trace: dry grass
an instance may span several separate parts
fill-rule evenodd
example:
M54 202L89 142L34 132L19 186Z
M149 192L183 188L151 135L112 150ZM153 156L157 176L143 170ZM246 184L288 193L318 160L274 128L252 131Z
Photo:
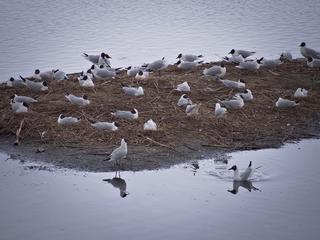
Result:
M201 77L202 70L214 64L205 64L192 72L182 72L171 66L159 77L157 73L153 73L149 79L139 83L145 89L145 95L140 97L130 97L123 94L121 87L121 83L131 84L132 80L123 72L116 79L96 82L96 92L80 87L76 79L76 74L71 75L71 80L66 82L49 82L49 92L39 93L33 93L26 88L17 89L9 88L3 84L0 89L1 93L0 110L0 134L4 136L10 134L15 134L21 120L25 119L21 134L22 139L31 137L35 142L40 141L40 132L47 131L44 140L52 144L68 146L76 145L85 147L94 148L118 144L121 137L125 137L130 145L151 146L160 143L172 148L184 145L192 146L198 144L205 146L220 147L232 149L244 149L266 147L289 140L312 135L311 123L319 122L320 104L320 86L314 82L319 74L319 70L307 68L305 62L297 61L282 64L274 70L275 74L263 69L253 73L237 69L231 64L227 64L227 79L244 79L248 88L253 92L254 100L245 104L241 110L229 110L225 118L221 119L215 118L213 111L214 105L218 99L228 98L237 92L223 87L222 84L213 79ZM134 121L118 120L120 127L119 131L113 133L97 131L88 124L87 118L103 121L115 121L110 112L117 110L129 110L136 107L139 112L139 119ZM199 117L187 117L183 109L179 108L176 104L181 94L171 90L184 81L188 81L191 88L190 96L193 102L202 104ZM39 96L39 103L31 104L29 113L21 114L13 114L10 108L9 97L14 94L30 96ZM280 96L292 99L294 91L299 87L310 89L308 98L302 100L297 108L280 110L275 108L275 102ZM79 108L68 102L63 95L67 92L77 95L87 94L92 103L86 107ZM79 125L65 127L57 125L57 119L60 113L83 118ZM143 132L143 123L151 118L158 124L159 132Z

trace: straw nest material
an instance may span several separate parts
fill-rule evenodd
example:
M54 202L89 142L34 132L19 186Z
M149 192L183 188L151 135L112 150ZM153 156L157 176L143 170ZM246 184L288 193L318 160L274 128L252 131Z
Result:
M65 146L77 145L86 148L118 145L122 137L126 138L129 145L144 146L161 145L172 150L182 145L195 146L204 146L233 149L249 149L273 146L288 140L313 136L314 125L319 127L320 99L320 88L317 82L318 69L307 68L305 61L296 60L281 65L272 71L261 69L257 72L250 72L238 69L233 64L227 64L227 75L223 78L236 80L240 78L246 82L246 88L250 89L254 96L254 101L246 102L244 107L239 110L229 110L224 118L215 118L214 113L214 106L218 99L225 99L229 98L239 91L226 88L216 79L202 76L202 70L217 63L204 64L191 72L180 71L174 66L169 66L160 76L156 73L151 73L149 79L137 83L123 72L114 79L107 79L103 81L95 81L95 90L80 87L77 78L77 74L70 74L70 80L62 82L49 81L49 92L34 93L26 88L14 89L1 84L0 119L0 135L5 136L15 134L22 120L24 121L20 134L22 139L29 138L36 142L44 141L48 143ZM188 94L194 103L201 103L200 114L194 117L188 117L184 109L177 106L177 102L182 93L174 91L177 85L185 81L189 82L192 91ZM29 96L38 96L39 103L30 104L29 113L14 114L10 109L9 98L14 94ZM299 106L289 109L276 109L275 103L279 97L293 99L294 92L299 86L309 90L309 96L301 100ZM119 131L114 132L98 131L90 126L89 120L104 121L116 121L120 124ZM92 103L87 106L80 108L71 104L63 95L67 92L77 95L87 94ZM130 110L134 108L138 109L140 117L136 120L123 120L115 119L110 113L116 110ZM145 96L131 97L124 94L120 84L138 84L144 88ZM59 126L57 122L58 116L62 113L68 116L80 117L82 121L78 125L70 126ZM158 124L158 131L150 132L143 131L143 124L151 118Z

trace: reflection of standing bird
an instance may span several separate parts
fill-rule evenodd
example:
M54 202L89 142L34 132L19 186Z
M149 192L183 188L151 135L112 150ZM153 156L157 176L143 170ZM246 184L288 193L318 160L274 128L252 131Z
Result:
M126 190L126 181L119 176L118 178L117 176L111 179L103 179L103 181L105 181L109 183L114 187L119 189L120 193L120 195L123 199L125 197L129 194Z
M234 189L230 190L227 191L233 194L237 194L239 190L239 187L242 187L246 189L250 192L253 190L254 191L259 191L261 190L253 186L252 182L250 181L233 181L233 188Z

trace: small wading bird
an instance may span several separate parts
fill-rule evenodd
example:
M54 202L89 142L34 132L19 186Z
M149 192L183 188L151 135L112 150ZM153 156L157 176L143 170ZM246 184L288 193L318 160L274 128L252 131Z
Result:
M124 138L123 140L122 138L120 146L112 151L112 153L108 156L106 160L109 160L111 162L115 162L115 165L120 165L120 160L126 158L127 154L127 144Z
M230 168L227 170L233 170L234 172L234 178L233 176L234 181L245 181L250 180L248 179L252 176L253 172L252 165L252 163L251 160L248 166L244 171L245 172L239 173L239 171L236 165L234 165Z

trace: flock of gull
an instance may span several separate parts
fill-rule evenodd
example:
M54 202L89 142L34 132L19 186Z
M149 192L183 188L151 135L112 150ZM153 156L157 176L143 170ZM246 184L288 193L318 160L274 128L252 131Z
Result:
M219 65L215 65L202 71L205 77L213 77L227 88L236 89L244 89L243 93L238 93L230 99L223 100L219 100L215 105L214 113L216 117L223 117L229 110L242 108L246 101L253 101L253 94L250 89L245 89L245 84L242 79L237 80L223 79L227 71L225 62L235 63L237 68L249 71L256 71L261 67L271 70L286 61L292 61L292 56L290 52L283 52L278 59L252 58L255 52L251 51L232 49ZM161 70L167 68L168 64L165 58L140 66L123 68L112 68L109 54L103 53L96 55L91 55L84 53L81 55L93 65L89 69L81 72L78 80L81 87L94 89L95 85L94 81L98 79L102 80L116 77L119 72L125 70L128 76L134 78L137 82L148 79L150 73L157 72L161 75ZM51 80L60 81L67 81L68 77L66 73L58 69L42 72L37 68L30 77L10 78L7 82L7 86L15 88L24 87L28 88L33 92L40 92L49 90L47 82ZM187 116L198 115L201 103L197 104L192 102L187 93L191 91L189 84L186 82L177 85L175 90L183 93L179 99L177 105L184 108ZM184 54L179 54L177 58L178 60L175 64L178 69L186 71L193 70L202 65L202 55ZM14 113L23 113L28 112L28 105L39 101L31 97L14 94L10 99L11 108ZM307 60L307 67L320 68L320 52L307 47L303 41L300 45L300 52ZM111 153L109 159L117 164L127 156L127 142L122 138L120 146ZM87 95L77 96L67 92L64 97L71 103L80 107L88 106L91 101ZM134 107L131 111L124 110L120 110L110 113L113 117L122 119L133 120L139 117L138 110ZM116 122L90 122L91 126L99 130L117 131L119 126ZM122 89L124 94L135 97L144 95L144 90L141 86L135 87L122 85ZM81 119L76 117L60 114L57 121L59 125L71 125L79 123ZM279 97L275 104L276 108L290 108L299 105L298 102ZM246 180L251 176L251 161L245 173L239 174L237 167L233 166L230 170L234 170L234 176L235 180L240 181ZM157 131L157 124L150 118L143 126L144 130ZM294 98L300 98L307 97L308 91L303 88L298 88L294 94Z

